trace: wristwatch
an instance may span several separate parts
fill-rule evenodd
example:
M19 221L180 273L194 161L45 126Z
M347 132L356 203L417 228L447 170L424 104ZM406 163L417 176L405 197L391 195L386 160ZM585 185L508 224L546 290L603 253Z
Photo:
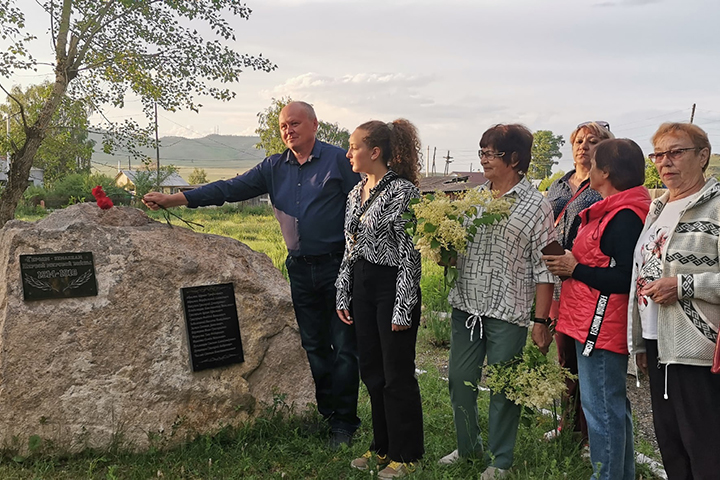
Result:
M533 323L539 323L547 326L551 323L549 318L541 318L535 317L533 321L535 322Z

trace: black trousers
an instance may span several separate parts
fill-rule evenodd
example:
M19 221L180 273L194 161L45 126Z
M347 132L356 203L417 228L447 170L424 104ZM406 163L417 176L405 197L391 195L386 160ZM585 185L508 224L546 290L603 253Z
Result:
M393 332L391 322L396 292L397 268L373 264L361 259L354 266L352 313L357 333L361 378L367 387L371 402L374 439L369 449L381 455L388 455L392 461L409 462L419 460L424 453L423 422L421 400L418 383L415 374L415 348L420 316L420 300L412 312L412 327L406 330Z
M668 480L717 480L720 476L720 375L713 375L707 367L672 364L667 367L657 363L658 352L657 341L645 340L647 348L647 357L655 431ZM668 400L664 399L666 375Z
M335 282L340 265L341 255L326 255L317 257L296 257L288 256L286 262L294 308L299 328L302 345L306 352L316 389L316 400L319 413L328 420L331 430L353 434L361 423L357 415L357 407L359 384L358 353L354 326L343 323L337 315L335 306L336 296Z

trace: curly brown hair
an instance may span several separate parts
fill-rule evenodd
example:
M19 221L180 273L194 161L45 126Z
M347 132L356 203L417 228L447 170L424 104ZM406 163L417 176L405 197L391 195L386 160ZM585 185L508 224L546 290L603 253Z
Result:
M365 132L363 141L369 149L376 147L380 148L383 160L387 165L391 169L401 177L405 178L419 187L419 181L421 165L420 157L421 145L416 127L406 119L397 119L389 123L375 120L364 123L356 128Z

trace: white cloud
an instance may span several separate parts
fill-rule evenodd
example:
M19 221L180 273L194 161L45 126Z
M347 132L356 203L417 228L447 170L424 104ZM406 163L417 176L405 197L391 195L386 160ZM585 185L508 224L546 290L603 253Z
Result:
M417 75L401 73L368 73L346 74L337 77L310 72L289 78L272 89L263 91L267 97L272 97L313 95L326 92L362 94L375 93L392 93L405 90L412 96L417 89L428 85L434 81L434 75Z

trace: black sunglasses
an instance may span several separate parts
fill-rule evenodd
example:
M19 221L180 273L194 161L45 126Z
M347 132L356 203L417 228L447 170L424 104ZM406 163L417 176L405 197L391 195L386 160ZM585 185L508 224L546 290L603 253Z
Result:
M606 129L610 132L610 125L608 122L604 121L588 121L586 122L580 123L577 127L578 129L584 126L586 126L593 123L597 124Z

